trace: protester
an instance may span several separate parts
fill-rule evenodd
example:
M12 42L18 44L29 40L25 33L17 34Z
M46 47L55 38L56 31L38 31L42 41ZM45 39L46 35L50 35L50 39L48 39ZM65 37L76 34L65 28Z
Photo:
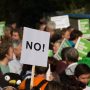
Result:
M58 39L60 39L58 34L56 32L51 39L50 37L50 42L49 49L53 50L54 43L58 41L60 40Z
M55 33L55 28L56 26L54 22L52 21L48 21L46 25L46 27L44 31L50 32L50 37L54 37L53 36Z
M20 59L21 55L21 53L22 43L20 42L16 42L18 43L13 43L15 44L13 48L14 48L14 52L15 58L13 58L13 60L9 62L10 72L11 72L15 73L20 74L22 70L22 66L23 66L20 62L21 57Z
M58 74L62 74L64 72L68 65L67 64L66 59L68 58L66 58L68 50L71 48L68 47L66 47L62 49L61 52L61 57L62 59L58 61L57 65L56 66L56 71Z
M75 28L74 27L70 26L69 26L65 29L68 29L71 33Z
M79 37L83 37L81 36L83 35L81 31L77 30L73 30L70 35L69 43L70 43L72 47L75 47L75 43L76 44Z
M75 69L75 70L74 74L77 80L80 81L86 85L87 85L90 79L90 67L89 67L85 64L78 64ZM86 86L87 87L83 90L89 90L90 88L90 87Z
M67 40L71 37L70 36L71 31L69 29L65 28L63 28L60 33L60 39L64 40L62 39L66 38Z
M68 51L66 53L66 57L65 55L66 62L68 66L65 71L67 75L73 75L74 74L74 70L77 65L77 63L79 55L78 51L74 48L72 47L68 47Z
M0 67L2 74L4 74L11 71L10 70L10 69L8 65L9 61L12 60L13 56L13 50L12 45L9 41L5 42L7 41L3 41L0 45Z
M61 43L62 43L62 40L57 40L53 45L53 50L54 54L56 54L59 48Z
M48 80L48 81L57 81L57 82L60 82L58 73L56 73L56 65L57 65L57 60L54 59L54 61L52 61L51 63L49 63L47 72L46 72L46 80ZM53 60L53 59L52 59Z
M84 90L77 84L76 83L78 83L78 81L76 83L73 83L73 82L75 82L75 81L72 82L73 84L68 84L68 82L66 81L66 84L63 84L62 82L61 83L59 83L55 81L50 81L50 82L49 81L46 87L45 90ZM70 82L71 82L71 81ZM76 84L76 85L75 85Z
M83 34L81 31L77 30L71 26L62 29L57 29L59 31L56 31L56 25L55 22L51 21L45 22L47 21L40 21L38 28L42 33L42 31L49 32L50 34L50 38L48 54L48 60L47 67L35 66L34 84L32 89L31 90L86 90L90 89L88 86L89 86L90 76L90 52L86 52L88 53L86 57L83 57L79 62L78 59L79 55L78 51L74 48L80 36L81 38ZM9 72L15 73L21 75L21 76L23 80L20 85L19 90L30 90L30 86L32 71L32 65L25 65L27 64L22 65L20 62L21 57L22 41L23 32L22 28L18 27L17 24L18 24L16 20L11 20L7 22L6 21L6 25L4 29L4 36L0 36L0 79L1 79L3 74L5 74ZM67 39L72 47L71 47L60 48L61 43L62 43L63 39ZM55 55L59 49L59 48L63 50L58 54L62 57L61 58L60 60L56 60L54 57L54 53ZM10 89L14 90L16 88L8 87L3 89L6 90L10 90ZM48 65L50 65L50 69L48 69ZM47 72L48 70L49 74L47 74ZM13 43L13 48L12 46ZM15 56L14 58L12 57ZM41 46L40 48L42 48ZM37 46L38 48L38 45ZM38 50L37 51L38 53ZM28 55L27 56L28 58ZM37 88L39 89L36 89Z
M45 89L46 90L66 90L64 86L62 84L55 81L52 81L48 82L48 83Z
M4 38L7 40L11 39L11 33L13 29L10 27L6 26L4 29Z
M36 66L35 71L34 83L33 87L37 86L41 81L46 80L45 78L47 77L45 75L47 68L45 67ZM27 83L26 82L26 80L23 80L19 88L19 90L24 90L26 88L26 84L29 84ZM41 87L41 88L39 89L44 90L48 82L45 82ZM28 88L30 88L30 83L29 85ZM30 82L30 78L29 81Z
M16 28L18 29L14 29L11 33L11 36L13 41L21 41L22 40L23 30L20 28Z
M31 79L32 71L32 65L23 64L21 74L19 75L21 75L23 80L26 79Z
M60 76L61 83L65 85L63 86L67 88L63 90L75 90L73 89L78 90L82 90L87 86L81 82L77 80L76 79L74 76L75 75L66 75L64 72L62 76Z

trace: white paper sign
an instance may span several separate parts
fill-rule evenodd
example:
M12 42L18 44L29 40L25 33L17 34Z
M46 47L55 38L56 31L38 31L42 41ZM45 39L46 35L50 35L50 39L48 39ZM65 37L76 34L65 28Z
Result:
M49 45L50 33L48 32L41 31L29 28L24 27L24 31L23 38L22 46L21 59L20 61L22 62L20 63L33 65L40 66L47 66L48 55Z
M54 21L56 25L56 29L61 28L59 29L65 28L69 26L70 26L69 20L69 16L67 15L62 15L64 16L59 16L51 17L51 21Z

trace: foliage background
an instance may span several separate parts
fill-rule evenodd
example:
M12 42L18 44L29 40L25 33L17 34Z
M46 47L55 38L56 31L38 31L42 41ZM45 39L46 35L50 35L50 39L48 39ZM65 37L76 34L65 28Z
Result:
M90 0L0 0L0 20L7 20L5 21L12 19L14 19L19 20L22 25L34 27L35 23L39 21L39 19L45 15L47 15L53 13L57 11L67 13L89 13L90 11Z

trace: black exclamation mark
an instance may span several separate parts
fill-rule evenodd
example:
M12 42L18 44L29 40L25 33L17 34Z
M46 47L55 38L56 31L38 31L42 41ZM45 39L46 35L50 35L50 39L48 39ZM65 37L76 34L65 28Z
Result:
M43 44L43 50L42 50L44 53L45 45L46 44Z

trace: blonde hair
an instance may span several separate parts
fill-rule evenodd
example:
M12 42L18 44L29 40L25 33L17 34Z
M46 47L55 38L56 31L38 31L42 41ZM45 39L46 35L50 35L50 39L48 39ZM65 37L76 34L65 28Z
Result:
M56 26L55 22L51 21L48 21L46 25L46 27L48 27L54 29L56 28Z

